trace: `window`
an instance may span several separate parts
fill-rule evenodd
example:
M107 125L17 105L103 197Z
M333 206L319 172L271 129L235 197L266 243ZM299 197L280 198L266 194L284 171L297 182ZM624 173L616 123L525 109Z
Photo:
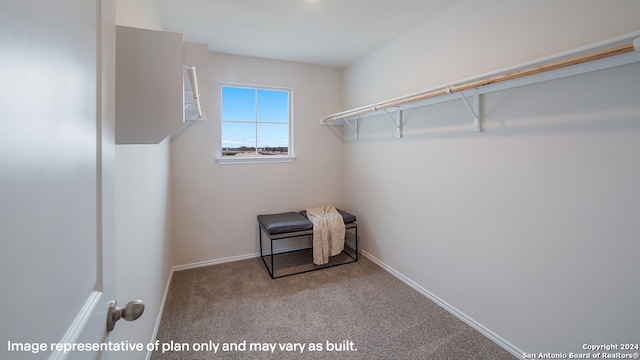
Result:
M261 87L232 86L222 85L221 92L221 159L231 159L240 161L247 158L254 159L274 160L278 158L288 157L292 158L291 123L291 90Z

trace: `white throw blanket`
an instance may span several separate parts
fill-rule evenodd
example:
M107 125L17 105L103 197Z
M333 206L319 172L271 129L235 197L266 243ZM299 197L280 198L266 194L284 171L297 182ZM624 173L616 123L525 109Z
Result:
M329 257L337 255L344 249L345 231L345 225L342 217L333 205L326 205L324 206L311 208L307 209L307 215L310 221L314 224L313 231L313 262L317 265L322 265L328 263Z

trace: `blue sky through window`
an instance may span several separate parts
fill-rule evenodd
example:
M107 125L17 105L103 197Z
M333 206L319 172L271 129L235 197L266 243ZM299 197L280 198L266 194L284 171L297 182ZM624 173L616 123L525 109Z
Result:
M285 90L277 90L222 86L222 148L238 148L244 146L250 148L255 147L259 149L269 147L289 147L289 92Z

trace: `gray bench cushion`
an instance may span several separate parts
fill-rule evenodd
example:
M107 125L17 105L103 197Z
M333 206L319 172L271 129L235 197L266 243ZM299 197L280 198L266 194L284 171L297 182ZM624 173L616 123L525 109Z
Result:
M313 223L304 216L296 212L288 212L284 213L263 215L258 215L257 219L263 228L264 227L269 234L277 234L300 231L309 230L313 228Z
M356 216L345 211L338 209L336 209L342 216L345 224L351 223L356 221ZM308 219L306 210L302 210L304 211L300 211L300 215L301 213L306 219L307 217Z
M307 219L306 209L298 213L294 212L290 212L264 215L258 215L257 219L263 228L271 235L300 231L311 230L313 227L313 223ZM356 216L342 210L337 209L342 216L345 224L356 222Z

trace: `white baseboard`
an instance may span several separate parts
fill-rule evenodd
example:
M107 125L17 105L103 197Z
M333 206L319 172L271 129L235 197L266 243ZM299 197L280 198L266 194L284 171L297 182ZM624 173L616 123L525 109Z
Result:
M180 265L172 267L172 271L180 271L202 267L220 264L237 261L249 259L261 256L259 253L254 253L252 254L248 254L217 259L198 262L194 263Z
M360 250L360 253L392 275L423 295L444 309L494 342L498 345L518 358L522 357L523 352L519 349L504 339L454 307L427 290L375 257L366 251Z
M220 264L237 261L260 257L260 253L259 253L248 254L217 259L175 266L171 269L173 274L173 271L180 271L202 267ZM304 244L304 245L281 248L276 249L275 255L287 252L301 250L310 248L310 244ZM355 248L355 245L348 241L345 243L351 247L351 248Z
M165 307L166 302L170 286L174 271L174 267L170 271L165 288L162 300L157 317L153 333L151 338L150 343L155 343L157 336L159 328ZM147 350L146 360L150 360L152 355L152 351Z
M217 259L175 266L173 267L172 271L180 271L202 267L209 266L231 262L239 261L249 259L260 257L260 253L254 253L252 254L248 254ZM308 248L306 245L302 247L295 247L279 249L275 254L291 251L300 250Z

